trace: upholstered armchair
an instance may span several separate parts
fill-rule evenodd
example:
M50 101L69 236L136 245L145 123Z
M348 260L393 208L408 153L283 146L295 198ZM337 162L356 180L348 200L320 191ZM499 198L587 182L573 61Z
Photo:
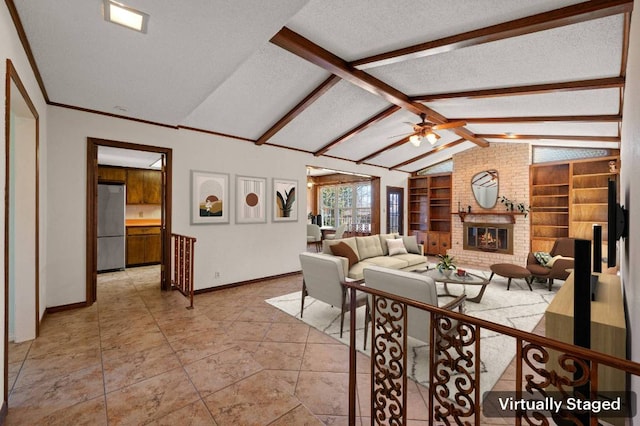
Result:
M307 224L307 249L310 245L314 245L316 252L320 251L322 239L322 235L321 230L319 226L315 224Z
M340 338L343 334L344 318L345 312L349 309L350 293L342 284L348 281L352 283L364 282L361 280L353 280L345 277L343 264L339 257L318 253L310 253L306 252L299 255L303 276L303 284L301 302L301 317L302 319L304 309L305 297L309 296L333 306L341 308L340 323ZM356 292L356 307L367 306L365 318L365 331L367 327L369 319L369 312L368 299L366 294L361 292ZM366 347L366 332L364 344Z
M330 240L337 239L342 239L346 229L346 224L340 224L336 229L334 233L327 234L324 238Z
M364 268L364 279L366 287L378 290L434 306L439 306L435 282L432 278L413 272L399 271L376 266ZM423 342L429 342L430 324L430 312L412 307L408 307L407 314L407 330L406 334ZM466 295L462 294L441 307L452 311L456 309L462 312ZM376 309L371 304L370 309Z
M550 253L551 259L547 266L540 264L533 253L529 253L526 267L534 277L548 280L548 289L552 289L554 279L566 280L570 273L568 269L574 269L574 252L575 238L557 238Z

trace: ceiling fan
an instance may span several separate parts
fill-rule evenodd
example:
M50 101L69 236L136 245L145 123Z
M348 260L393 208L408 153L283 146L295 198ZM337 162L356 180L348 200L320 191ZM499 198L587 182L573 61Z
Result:
M426 121L426 114L420 114L421 122L415 124L407 122L409 124L413 126L414 133L410 134L409 141L416 147L420 146L422 139L426 138L432 145L436 143L440 136L433 131L460 127L466 125L466 122L462 121L449 122L441 124L436 124Z

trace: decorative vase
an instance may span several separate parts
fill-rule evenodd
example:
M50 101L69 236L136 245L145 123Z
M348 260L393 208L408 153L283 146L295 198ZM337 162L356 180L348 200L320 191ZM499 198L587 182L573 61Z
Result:
M454 270L449 269L445 269L441 271L446 277L450 277L453 271Z

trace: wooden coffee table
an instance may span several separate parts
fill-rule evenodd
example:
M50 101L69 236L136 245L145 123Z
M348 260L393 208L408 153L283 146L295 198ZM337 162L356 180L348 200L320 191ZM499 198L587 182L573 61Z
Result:
M481 276L467 272L465 276L458 276L454 270L453 272L448 276L435 269L429 269L420 273L431 278L437 282L443 283L444 290L444 294L439 294L439 296L445 296L458 297L450 293L447 286L448 283L457 284L478 286L482 286L478 295L472 298L468 298L465 300L476 303L480 303L482 297L490 280Z

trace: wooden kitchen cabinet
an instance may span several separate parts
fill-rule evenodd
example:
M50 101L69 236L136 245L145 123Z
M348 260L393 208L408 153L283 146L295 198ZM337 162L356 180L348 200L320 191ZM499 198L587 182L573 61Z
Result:
M127 227L126 246L126 267L142 265L159 264L161 260L162 251L161 230L160 226L139 226L135 227Z
M119 167L102 166L98 166L98 181L115 182L126 182L127 172L125 168Z
M127 188L127 204L162 204L162 178L161 171L138 169L128 169L126 178Z

